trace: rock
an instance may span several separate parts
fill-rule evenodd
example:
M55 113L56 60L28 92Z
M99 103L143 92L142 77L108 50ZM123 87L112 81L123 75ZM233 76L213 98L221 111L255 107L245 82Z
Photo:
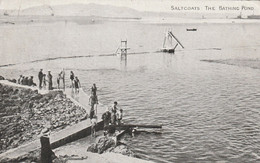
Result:
M48 132L49 130L49 128L45 128L40 132L44 134Z
M121 144L117 146L110 151L111 152L118 153L129 156L134 157L134 155L135 157L134 152L131 151L126 145L122 144Z
M87 150L88 151L101 154L102 153L108 149L115 146L116 145L114 140L111 138L107 137L103 136L105 137L99 137L101 138L97 139L97 143L92 144Z
M96 143L91 144L88 148L87 151L94 153L98 153L98 148Z
M31 98L31 100L40 100L43 96L44 95L38 94L34 94Z
M57 94L55 98L56 101L61 101L63 97L62 96L61 94Z
M4 80L6 79L2 76L0 76L0 80Z

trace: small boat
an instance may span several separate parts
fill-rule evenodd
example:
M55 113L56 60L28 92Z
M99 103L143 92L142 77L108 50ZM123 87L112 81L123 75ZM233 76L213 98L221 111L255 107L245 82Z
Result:
M197 29L195 28L187 28L186 31L197 31Z

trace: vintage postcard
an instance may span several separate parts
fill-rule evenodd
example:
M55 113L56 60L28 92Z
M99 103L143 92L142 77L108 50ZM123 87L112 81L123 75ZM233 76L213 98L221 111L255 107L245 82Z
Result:
M156 0L0 0L0 162L38 162L47 163L52 162L61 163L65 162L110 163L128 163L216 162L220 163L233 162L260 162L260 156L260 22L260 1Z

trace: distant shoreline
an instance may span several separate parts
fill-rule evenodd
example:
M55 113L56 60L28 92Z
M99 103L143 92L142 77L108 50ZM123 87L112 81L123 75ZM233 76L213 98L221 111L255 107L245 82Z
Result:
M223 64L236 66L243 67L247 67L255 69L260 69L260 60L258 59L227 59L225 60L201 60L201 61L213 63L218 63Z
M41 23L49 23L64 22L65 24L73 22L82 25L101 24L107 21L116 22L138 22L146 24L201 24L256 24L260 23L260 19L244 19L232 18L234 19L214 18L205 19L199 18L188 18L166 17L116 17L112 17L90 16L44 16L46 15L41 16L36 15L28 16L23 15L21 16L0 16L0 27L3 26L26 25Z

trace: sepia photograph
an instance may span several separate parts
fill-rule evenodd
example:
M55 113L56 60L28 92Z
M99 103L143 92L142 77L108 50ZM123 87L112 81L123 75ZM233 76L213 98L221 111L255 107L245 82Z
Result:
M0 0L0 163L7 163L206 163L250 163L260 162L260 15L260 1L228 0L223 1L205 0Z

